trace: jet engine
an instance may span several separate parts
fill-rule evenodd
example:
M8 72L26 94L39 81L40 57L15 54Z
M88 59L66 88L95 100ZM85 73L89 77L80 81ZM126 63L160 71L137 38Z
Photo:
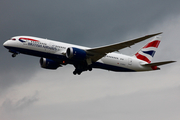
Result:
M60 65L57 61L55 61L50 59L44 58L40 58L40 64L42 68L49 69L56 69L61 66Z
M72 47L71 47L69 48L68 48L66 52L66 56L67 58L79 61L82 61L86 59L86 55L87 55L85 50L84 52L84 50Z

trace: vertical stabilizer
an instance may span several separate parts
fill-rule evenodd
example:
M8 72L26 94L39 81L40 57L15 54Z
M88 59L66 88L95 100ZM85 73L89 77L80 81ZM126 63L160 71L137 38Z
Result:
M159 36L154 37L149 43L148 43L135 54L134 57L136 57L136 58L144 61L148 63L151 63L152 59L153 58L158 47L160 43L161 37Z

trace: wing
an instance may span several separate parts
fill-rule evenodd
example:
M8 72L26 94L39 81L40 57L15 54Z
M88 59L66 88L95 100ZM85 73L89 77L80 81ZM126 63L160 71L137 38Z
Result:
M129 47L137 43L145 40L154 36L161 34L162 32L161 33L153 34L142 37L135 39L119 43L105 46L95 48L89 49L86 50L88 54L90 59L94 62L95 62L106 55L108 53L112 52L117 51L124 48Z

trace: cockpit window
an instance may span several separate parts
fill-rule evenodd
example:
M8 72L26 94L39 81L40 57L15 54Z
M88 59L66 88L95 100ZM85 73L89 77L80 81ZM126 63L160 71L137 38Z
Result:
M15 41L17 39L14 38L10 39Z

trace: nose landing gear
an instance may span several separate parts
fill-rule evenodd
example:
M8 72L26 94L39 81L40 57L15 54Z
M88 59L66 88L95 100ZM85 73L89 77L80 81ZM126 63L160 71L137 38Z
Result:
M12 55L13 58L17 56L16 55L18 54L14 53Z
M19 54L19 52L15 50L11 49L10 48L9 52L13 53L12 56L13 58L16 57L17 54Z

